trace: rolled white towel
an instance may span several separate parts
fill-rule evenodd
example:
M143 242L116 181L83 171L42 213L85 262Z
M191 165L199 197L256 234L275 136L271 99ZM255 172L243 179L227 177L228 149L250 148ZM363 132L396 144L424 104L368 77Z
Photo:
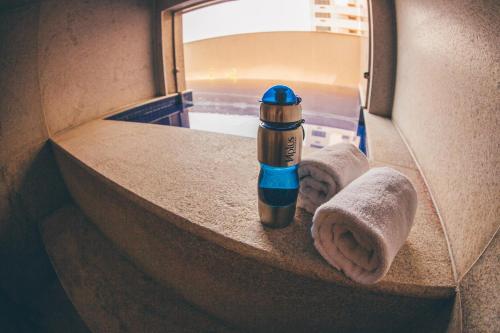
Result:
M354 281L365 284L377 283L387 273L395 256L406 240L412 227L417 205L417 194L411 182L404 175L388 167L372 169L351 183L329 201L318 208L313 218L312 235L314 239L314 245L321 255L332 265L343 272Z
M349 143L339 143L341 144L330 145L307 156L301 161L298 171L300 183L298 206L313 214L318 207L327 201L352 181L364 173L369 170L369 164L365 155L356 147Z

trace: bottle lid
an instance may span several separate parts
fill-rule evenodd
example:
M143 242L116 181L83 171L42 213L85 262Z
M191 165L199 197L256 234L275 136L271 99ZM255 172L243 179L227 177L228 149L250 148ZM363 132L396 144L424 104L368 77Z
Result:
M280 105L292 105L300 103L300 98L294 93L292 89L287 86L283 85L275 85L267 90L264 94L262 98L262 102L267 104Z
M275 85L267 90L262 97L260 111L260 119L265 122L282 123L288 123L297 122L302 120L302 110L300 104L301 98L294 93L292 89L284 85Z

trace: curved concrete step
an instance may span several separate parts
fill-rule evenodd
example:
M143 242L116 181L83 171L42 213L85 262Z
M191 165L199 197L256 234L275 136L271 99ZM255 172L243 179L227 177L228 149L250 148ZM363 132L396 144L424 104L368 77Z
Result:
M314 330L334 328L344 331L375 330L395 331L416 320L430 320L435 312L454 294L454 283L444 234L432 208L422 201L417 210L416 224L386 277L374 286L363 286L354 283L326 264L314 249L309 233L310 216L304 215L289 227L281 230L265 230L258 220L255 188L258 171L254 139L163 126L98 120L61 134L53 139L57 159L66 182L75 201L98 228L144 272L164 285L171 286L187 300L229 323L252 330ZM417 173L408 173L416 184L419 194L426 195L425 188Z
M235 332L219 321L182 300L172 289L160 285L140 271L123 255L113 245L94 225L87 220L79 209L72 204L62 208L40 223L40 229L46 250L65 290L82 318L93 332L199 332L203 331L222 332Z

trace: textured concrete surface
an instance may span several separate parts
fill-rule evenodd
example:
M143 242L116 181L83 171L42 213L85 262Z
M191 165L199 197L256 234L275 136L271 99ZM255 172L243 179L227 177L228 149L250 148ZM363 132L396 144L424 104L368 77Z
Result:
M460 294L462 299L463 319L464 332L496 332L500 331L500 276L498 273L500 258L500 237L498 232L484 253L464 277L460 283Z
M369 86L368 111L373 114L390 117L393 103L397 51L396 26L395 24L396 20L394 8L394 0L378 0L376 1L370 1L370 48L371 58Z
M2 146L0 150L0 161L6 161L9 156L24 151L28 148L47 139L47 131L45 127L40 100L40 92L38 82L37 49L37 40L32 36L37 36L39 5L35 4L9 12L0 12L0 135Z
M50 0L41 2L38 55L40 78L41 98L49 131L53 133L100 116L104 113L118 107L152 97L155 93L153 67L153 21L152 2L136 0L116 1L72 1Z
M390 164L412 169L418 169L409 151L391 120L380 116L370 114L369 112L363 111L367 131L366 135L367 145L367 150L368 158L373 161Z
M83 183L84 173L90 173L101 182L107 183L122 196L180 228L240 254L297 274L349 286L355 285L324 262L313 248L308 225L310 216L306 216L283 230L265 230L258 218L255 187L258 173L255 140L246 138L171 127L99 120L63 133L54 138L59 162L74 197L76 192L80 193L77 200L80 206L84 200L89 204L82 208L95 222L106 219L107 202L91 202L95 189ZM397 257L387 276L379 283L373 286L355 286L362 289L423 297L447 297L453 294L453 280L444 238L440 225L431 212L421 208L414 228L406 245ZM74 169L78 165L84 165L84 171L76 178ZM84 186L89 189L89 193L79 190ZM118 243L125 243L129 240L123 237ZM129 221L127 228L136 228ZM87 176L85 182L93 181ZM149 238L147 233L140 237ZM70 162L75 158L79 163ZM74 156L68 160L67 154ZM423 192L422 185L417 185Z
M419 1L396 1L398 48L397 73L393 117L415 155L427 180L448 233L459 279L466 272L482 252L500 225L500 137L497 133L500 125L500 107L498 77L500 70L500 36L497 31L500 18L500 3L494 0L468 1L423 0Z
M450 314L446 315L447 326L446 333L463 333L462 314L462 310L460 292L457 292L454 298L453 303L453 307Z
M283 270L224 248L191 232L180 229L172 223L174 218L159 217L136 202L128 199L122 190L96 176L74 161L63 156L60 160L62 168L71 172L65 176L69 183L75 184L72 194L84 211L90 212L89 218L96 222L99 229L145 273L165 286L174 288L176 292L191 303L238 328L251 331L298 332L324 331L361 332L371 331L398 332L404 327L433 321L441 310L448 303L448 299L427 298L400 296L368 291L349 285L345 286ZM190 221L182 220L186 225Z
M152 79L152 33L151 14L152 2L132 1L11 1L0 2L0 264L0 287L7 297L27 312L18 313L18 317L33 317L40 321L49 320L54 313L43 313L48 306L37 307L32 304L39 293L50 288L56 277L44 251L36 225L39 219L64 204L69 197L50 148L46 143L49 133L48 128L54 131L78 124L103 114L111 109L152 95L154 90ZM0 331L8 331L0 322Z
M111 242L101 234L97 228L84 217L79 209L71 205L62 208L45 220L41 222L40 226L46 248L59 277L72 301L92 332L228 332L233 331L218 321L185 302L169 288L158 284L139 270L113 246Z
M1 11L0 16L0 205L0 287L13 302L26 305L32 299L33 294L44 288L54 277L53 271L42 248L36 225L37 220L59 206L68 196L49 146L45 144L48 136L43 117L38 82L37 49L39 2L16 9ZM27 272L38 272L33 274Z
M463 332L462 325L462 313L460 293L458 291L453 300L450 301L448 308L443 311L435 322L436 323L434 331L428 331L431 332L461 333Z
M49 144L43 144L20 154L12 156L2 169L8 191L7 201L9 210L5 220L1 221L0 230L0 260L2 264L0 271L0 287L15 301L20 303L29 302L34 295L55 277L42 246L36 224L39 219L53 211L66 201L69 197L50 148ZM33 274L27 272L38 272Z

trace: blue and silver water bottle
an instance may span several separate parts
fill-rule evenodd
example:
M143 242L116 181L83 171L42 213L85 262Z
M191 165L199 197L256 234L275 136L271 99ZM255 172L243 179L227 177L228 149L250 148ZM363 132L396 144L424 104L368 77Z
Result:
M260 107L260 118L261 122L258 131L258 159L261 166L258 183L258 208L261 221L264 225L277 228L286 226L293 221L299 187L299 180L297 171L301 156L302 143L303 137L301 100L288 86L278 85L267 90L263 96Z

